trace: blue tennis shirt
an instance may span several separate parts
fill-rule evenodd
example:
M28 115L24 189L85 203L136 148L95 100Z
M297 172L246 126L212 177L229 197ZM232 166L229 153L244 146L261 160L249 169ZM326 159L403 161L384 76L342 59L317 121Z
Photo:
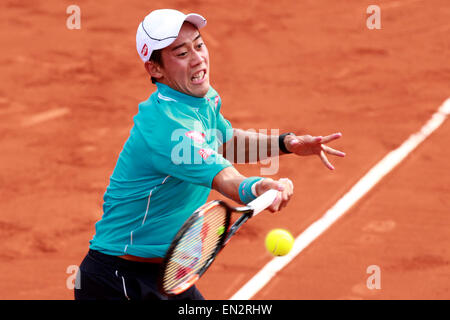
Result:
M128 254L143 257L163 257L175 235L185 221L195 210L206 202L214 177L222 170L232 164L217 153L218 146L232 137L231 123L220 114L221 100L217 92L211 87L205 97L199 98L180 93L161 83L157 83L157 89L148 100L139 104L139 109L129 136L120 154L104 195L103 216L95 225L95 234L90 243L90 248L111 255L123 255Z

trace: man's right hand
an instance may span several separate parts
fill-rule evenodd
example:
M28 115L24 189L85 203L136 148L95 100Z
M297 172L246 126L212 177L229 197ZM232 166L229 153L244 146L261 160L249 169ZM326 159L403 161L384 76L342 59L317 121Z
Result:
M265 192L271 189L279 190L277 197L272 204L268 209L272 212L276 212L279 211L286 206L293 194L293 188L294 190L293 184L291 180L287 178L282 178L276 181L270 178L266 178L256 183L255 184L255 192L257 196L261 195Z

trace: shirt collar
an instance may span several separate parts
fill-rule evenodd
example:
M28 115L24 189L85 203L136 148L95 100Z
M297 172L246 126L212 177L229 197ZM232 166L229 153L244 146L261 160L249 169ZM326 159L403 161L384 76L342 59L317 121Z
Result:
M158 90L158 97L163 100L167 101L171 101L183 103L190 105L197 106L207 103L208 101L207 97L196 97L188 95L173 89L167 85L157 82L156 81L156 85Z

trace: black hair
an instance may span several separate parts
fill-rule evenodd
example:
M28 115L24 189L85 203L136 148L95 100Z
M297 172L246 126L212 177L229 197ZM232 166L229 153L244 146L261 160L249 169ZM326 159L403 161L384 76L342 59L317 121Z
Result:
M161 53L162 49L158 49L160 50L154 50L151 55L149 61L153 61L152 62L157 64L162 67L163 67L162 55ZM153 77L151 77L151 80L153 84L156 83L157 79Z

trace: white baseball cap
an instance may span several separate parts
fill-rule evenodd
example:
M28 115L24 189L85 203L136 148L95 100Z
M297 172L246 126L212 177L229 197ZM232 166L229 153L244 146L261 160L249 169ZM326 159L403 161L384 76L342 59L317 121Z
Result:
M175 41L181 28L183 23L186 21L191 23L199 29L206 25L206 19L200 15L195 13L185 14L177 10L169 9L161 9L150 12L138 26L136 37L136 46L139 55L144 62L148 61L153 51L167 47Z

